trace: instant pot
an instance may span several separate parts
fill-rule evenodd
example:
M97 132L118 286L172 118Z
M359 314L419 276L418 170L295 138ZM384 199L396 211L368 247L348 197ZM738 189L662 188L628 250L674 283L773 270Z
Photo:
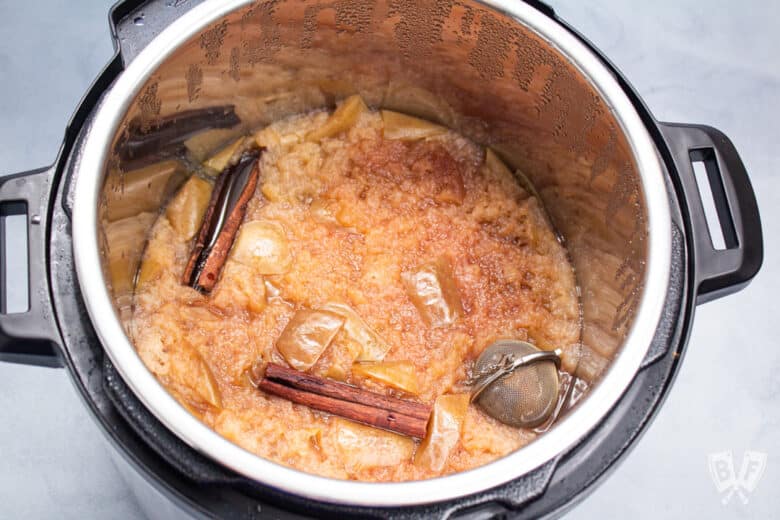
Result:
M588 494L630 450L660 408L681 363L696 305L741 289L757 274L764 253L757 203L744 167L730 140L712 127L657 122L615 66L543 3L502 0L337 0L122 1L111 9L110 20L116 53L82 100L69 125L58 158L52 166L3 178L0 187L1 214L26 214L29 252L29 310L0 316L0 360L67 368L84 402L110 442L120 469L149 516L272 517L351 517L534 518L559 516ZM371 105L406 112L442 123L492 150L532 181L570 255L581 291L583 331L577 377L589 383L589 389L547 433L515 453L473 470L425 481L375 484L328 479L293 470L252 455L211 431L180 406L141 363L122 325L151 218L140 233L116 233L117 225L154 215L185 177L177 166L163 177L147 178L138 173L151 161L179 161L185 140L216 127L245 131L293 113L327 107L357 92ZM725 244L714 248L699 186L708 184ZM693 163L702 163L706 174L698 179Z

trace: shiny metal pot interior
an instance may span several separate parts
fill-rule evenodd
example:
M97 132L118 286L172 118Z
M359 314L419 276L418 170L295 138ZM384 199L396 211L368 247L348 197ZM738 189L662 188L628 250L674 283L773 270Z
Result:
M186 443L241 475L300 496L340 504L395 506L442 501L487 489L529 472L569 448L596 425L627 389L648 349L660 317L669 278L671 231L669 203L657 150L636 111L613 76L593 53L555 22L524 3L507 0L476 1L338 0L331 2L212 0L197 6L170 25L137 56L103 97L86 141L76 180L73 222L75 260L80 286L93 324L107 353L125 381L155 416ZM407 112L440 122L493 149L533 181L571 255L581 292L583 324L578 375L592 384L589 394L547 433L519 451L478 469L432 480L390 484L357 483L312 476L256 457L216 434L181 407L142 364L118 319L128 308L134 275L145 243L143 234L130 237L111 233L111 226L126 218L143 219L151 225L156 211L183 179L175 172L135 190L125 189L128 173L115 153L131 125L154 125L160 118L199 108L233 104L244 128L257 127L286 115L328 106L353 93L360 93L369 104ZM121 255L125 265L109 269L111 255Z

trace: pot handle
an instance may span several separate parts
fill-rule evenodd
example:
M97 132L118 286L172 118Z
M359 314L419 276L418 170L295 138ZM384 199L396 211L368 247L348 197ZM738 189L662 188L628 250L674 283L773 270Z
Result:
M5 176L0 179L0 277L0 361L55 367L63 367L63 361L56 343L58 335L52 312L47 275L46 248L49 188L54 170L54 166ZM11 313L7 312L7 277L14 274L7 271L8 259L6 248L6 217L13 215L24 215L26 219L28 281L28 303L26 311Z
M690 221L698 305L738 291L745 287L759 271L763 258L763 243L761 223L755 195L743 163L730 139L720 131L710 126L669 123L660 123L660 127L675 164ZM714 248L693 166L694 161L703 162L725 244L725 249Z

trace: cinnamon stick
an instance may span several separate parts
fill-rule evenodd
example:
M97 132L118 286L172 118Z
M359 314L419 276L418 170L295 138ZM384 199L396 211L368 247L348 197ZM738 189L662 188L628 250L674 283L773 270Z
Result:
M353 402L345 401L293 388L265 379L258 384L258 388L269 393L306 406L371 426L413 437L422 438L426 435L427 421L390 411Z
M266 367L265 378L279 382L298 389L346 401L357 402L369 406L399 413L427 421L431 412L431 407L421 403L389 397L378 393L368 391L347 384L313 375L270 362Z
M182 284L192 286L194 274L198 262L209 239L210 226L208 224L214 220L220 195L224 190L226 181L228 176L223 173L218 176L215 182L206 211L204 214L199 231L197 235L182 277Z
M244 153L237 163L223 171L218 177L191 254L182 277L182 282L202 292L208 293L212 290L218 279L246 212L247 206L255 191L259 176L259 157L261 151L256 150Z
M257 387L266 392L315 409L336 415L371 426L413 437L421 438L425 436L431 408L423 404L389 397L345 384L293 370L274 364L268 364L263 378L257 383Z

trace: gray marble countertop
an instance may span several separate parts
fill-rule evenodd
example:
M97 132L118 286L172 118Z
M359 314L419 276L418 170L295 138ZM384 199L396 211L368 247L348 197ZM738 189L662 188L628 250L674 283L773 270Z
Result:
M772 327L778 316L774 295L780 293L777 238L780 234L780 35L780 1L662 0L653 2L550 0L556 11L600 47L629 78L659 120L711 124L732 138L750 174L762 213L766 249L763 269L751 286L739 294L699 307L684 364L660 414L630 455L609 479L568 516L572 518L775 518L780 514L780 350ZM0 518L143 518L140 509L109 458L107 445L86 411L65 371L0 364ZM28 0L24 2L0 0L0 174L51 164L61 141L65 124L87 87L112 54L106 14L113 0ZM732 449L738 467L746 450L768 454L767 470L746 505L736 498L724 506L708 472L708 454Z

